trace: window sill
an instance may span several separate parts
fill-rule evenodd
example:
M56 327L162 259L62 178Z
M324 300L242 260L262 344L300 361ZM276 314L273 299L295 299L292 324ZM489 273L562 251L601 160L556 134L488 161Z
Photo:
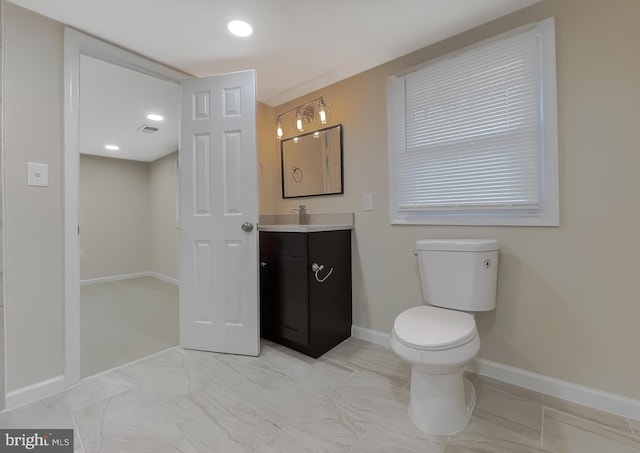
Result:
M394 212L391 216L391 225L438 225L461 226L534 226L559 227L559 216L557 213L522 215L483 215L485 214L471 215L467 214L463 215L398 215Z

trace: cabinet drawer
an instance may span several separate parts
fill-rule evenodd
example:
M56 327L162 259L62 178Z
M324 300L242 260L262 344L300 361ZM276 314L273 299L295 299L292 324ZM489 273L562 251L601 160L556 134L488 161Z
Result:
M305 258L307 257L307 233L278 232L261 232L260 234L261 250L268 251L272 254L283 256L293 256Z

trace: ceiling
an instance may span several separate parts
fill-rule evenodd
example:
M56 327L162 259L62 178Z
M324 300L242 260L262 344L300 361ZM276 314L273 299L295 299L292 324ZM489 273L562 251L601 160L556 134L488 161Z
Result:
M484 23L535 3L540 0L361 0L194 0L10 0L13 3L197 77L256 68L258 100L272 106L276 106ZM176 150L178 145L178 89L176 85L83 56L81 71L81 107L79 145L82 153L150 162ZM234 37L227 31L226 24L231 19L244 19L253 26L254 34L247 38ZM146 119L146 113L159 112L166 118L161 123L154 123ZM158 132L148 134L135 130L144 124L159 128ZM121 147L117 152L106 151L104 146L113 143Z
M257 99L273 107L298 97L532 4L540 0L222 0L10 0L14 3L198 77L246 69L257 69ZM253 36L246 38L231 37L226 28L227 21L242 18L253 25Z
M179 122L179 85L86 56L80 56L80 122L78 142L80 153L109 157L150 162L178 150ZM165 118L161 121L147 120L147 114L159 114ZM104 147L109 144L116 145L120 148L112 152ZM159 130L152 132L143 126L149 126Z

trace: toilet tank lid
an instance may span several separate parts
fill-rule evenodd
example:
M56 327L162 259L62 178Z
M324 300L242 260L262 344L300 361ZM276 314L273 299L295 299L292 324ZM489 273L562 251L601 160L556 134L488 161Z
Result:
M471 251L475 252L499 250L499 242L494 239L424 239L416 241L416 249L419 250L444 251Z

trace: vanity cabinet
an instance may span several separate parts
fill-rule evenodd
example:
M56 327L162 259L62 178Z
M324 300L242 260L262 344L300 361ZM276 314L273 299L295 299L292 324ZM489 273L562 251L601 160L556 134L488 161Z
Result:
M261 336L315 358L320 356L350 336L352 320L351 230L304 232L260 232L260 290ZM324 268L315 272L313 268L314 263Z

